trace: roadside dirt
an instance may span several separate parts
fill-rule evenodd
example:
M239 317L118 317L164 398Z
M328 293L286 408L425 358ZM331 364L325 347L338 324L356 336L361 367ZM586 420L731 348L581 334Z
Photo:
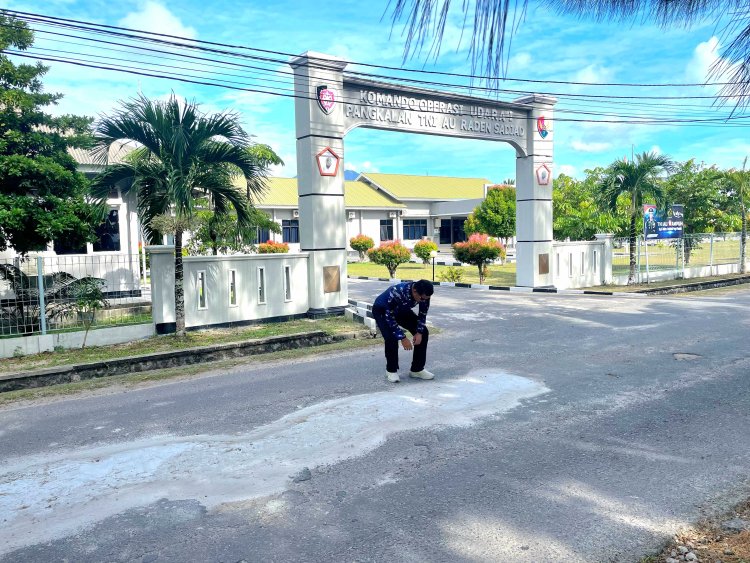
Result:
M694 528L677 535L662 551L656 558L648 558L641 561L645 563L675 561L691 561L689 553L693 553L698 558L693 560L702 563L750 563L750 500L746 500L734 507L731 511L716 517L699 522ZM680 548L686 548L688 552L682 553ZM743 526L747 528L743 531L736 531Z

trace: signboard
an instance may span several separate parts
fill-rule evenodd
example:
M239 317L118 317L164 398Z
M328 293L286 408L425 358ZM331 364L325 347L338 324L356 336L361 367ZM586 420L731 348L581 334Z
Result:
M673 205L665 212L659 210L657 206L653 204L643 204L643 230L645 239L666 239L681 238L683 233L684 205L680 204Z
M342 100L345 130L360 126L383 129L510 142L526 148L527 138L528 108L519 104L496 102L468 97L443 94L412 88L392 88L385 85L374 85L350 79L344 82Z

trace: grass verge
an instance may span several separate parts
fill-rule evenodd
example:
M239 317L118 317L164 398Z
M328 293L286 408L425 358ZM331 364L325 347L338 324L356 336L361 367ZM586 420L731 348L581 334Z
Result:
M63 350L3 359L0 369L0 374L27 371L63 365L76 364L111 359L204 346L229 343L274 336L297 334L314 330L322 330L330 334L363 330L363 325L346 320L343 316L316 320L302 319L284 322L261 324L237 328L214 329L190 332L182 337L172 335L155 337L123 344Z

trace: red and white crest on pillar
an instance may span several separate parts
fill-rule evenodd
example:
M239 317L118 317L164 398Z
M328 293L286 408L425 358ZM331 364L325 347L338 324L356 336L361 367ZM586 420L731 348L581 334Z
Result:
M319 171L321 176L336 176L338 171L340 158L330 147L327 147L316 155L316 159Z
M319 106L325 114L330 114L334 107L336 98L335 92L326 85L319 85L316 90L316 96Z
M549 168L545 165L547 164L543 164L536 169L537 184L542 185L548 185L550 180L551 174Z

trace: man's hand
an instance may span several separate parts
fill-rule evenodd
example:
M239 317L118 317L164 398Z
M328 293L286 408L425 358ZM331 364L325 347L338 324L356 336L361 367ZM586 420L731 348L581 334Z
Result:
M414 346L418 346L421 344L422 338L422 334L420 333L416 333L413 338L413 344Z
M404 350L408 350L407 351L412 349L412 344L410 340L406 337L404 337L401 341Z

